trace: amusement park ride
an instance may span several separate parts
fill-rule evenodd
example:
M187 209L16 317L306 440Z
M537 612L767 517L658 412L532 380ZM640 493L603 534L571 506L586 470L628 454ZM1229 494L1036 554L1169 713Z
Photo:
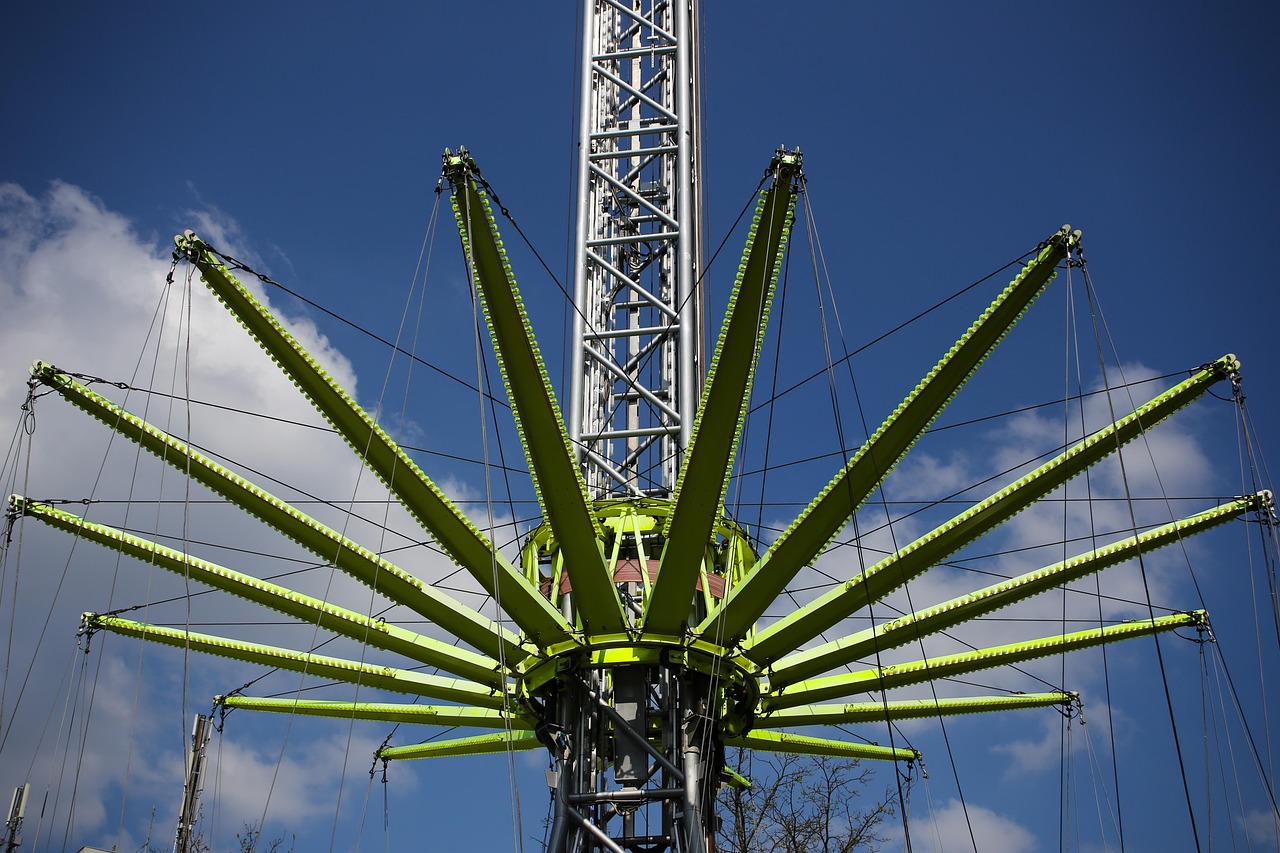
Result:
M1024 574L815 645L814 641L847 617L885 598L1158 424L1238 371L1235 357L1225 356L764 628L756 624L801 571L817 559L1062 268L1081 264L1079 232L1066 227L1048 236L1004 289L774 541L758 542L726 512L726 494L804 174L801 152L780 148L769 162L717 339L704 341L705 299L696 2L585 0L582 48L570 388L564 410L550 381L498 230L493 195L466 148L444 152L443 177L542 512L514 560L501 551L231 273L235 264L191 231L176 238L175 262L193 265L213 292L447 555L496 601L500 622L487 617L47 364L36 364L34 378L91 416L332 565L458 639L455 645L216 564L48 504L15 495L11 508L26 516L324 629L403 657L403 669L136 622L114 615L85 614L85 627L427 700L438 704L331 701L227 695L219 700L225 708L474 728L474 736L382 749L385 760L546 749L554 765L548 851L708 851L714 849L716 790L749 783L726 766L725 747L905 762L918 758L914 750L791 733L797 729L1072 704L1071 692L926 699L891 699L887 691L1206 622L1204 611L1191 611L884 666L879 655L1247 514L1271 514L1269 492L1244 497Z

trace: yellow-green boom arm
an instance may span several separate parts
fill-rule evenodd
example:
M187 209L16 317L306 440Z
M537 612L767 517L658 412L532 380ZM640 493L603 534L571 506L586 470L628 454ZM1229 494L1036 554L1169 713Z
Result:
M528 651L519 646L519 638L473 610L219 464L179 440L110 401L50 365L36 361L31 374L79 408L226 499L351 576L431 620L496 661L505 655L512 665L528 656Z
M737 587L731 590L724 603L696 628L698 634L723 638L727 646L740 641L793 577L819 554L947 404L1054 276L1056 265L1078 241L1078 232L1073 235L1065 225L992 303L810 504L773 544Z
M405 507L437 541L443 550L490 594L498 598L515 622L540 646L573 640L571 628L563 616L537 592L456 505L424 474L416 464L334 380L293 337L223 265L216 254L193 233L176 238L178 250L200 270L204 282L277 363L384 484L397 495Z
M967 544L1020 512L1116 449L1192 402L1217 382L1239 369L1239 362L1230 354L1208 365L1187 380L1162 393L1113 424L1098 431L1064 452L844 583L754 635L745 653L756 664L766 666L871 602L878 601Z
M495 690L505 689L505 679L492 659L306 595L192 556L109 526L89 521L71 513L14 495L10 501L11 509L57 528L196 581L222 590L322 628L479 682Z

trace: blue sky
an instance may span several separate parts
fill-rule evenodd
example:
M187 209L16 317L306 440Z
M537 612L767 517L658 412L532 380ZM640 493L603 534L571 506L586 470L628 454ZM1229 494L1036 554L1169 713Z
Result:
M809 194L848 347L858 346L1028 250L1067 221L1079 229L1119 360L1136 377L1184 371L1229 351L1238 353L1264 452L1280 444L1280 389L1271 372L1277 301L1269 257L1280 229L1277 74L1270 37L1280 15L1270 4L1045 4L706 3L708 218L712 245L725 233L779 143L803 149ZM576 72L573 4L500 4L488 9L387 4L372 12L331 4L274 3L180 11L156 4L59 8L36 4L9 10L0 57L0 306L0 395L16 421L28 364L37 357L108 378L129 378L162 288L170 235L190 227L319 303L387 337L395 334L430 214L442 148L465 143L539 252L563 281L569 221ZM122 727L141 704L164 745L95 755L71 844L140 845L153 802L161 823L176 803L171 766L182 740L181 660L113 642L95 711ZM948 726L964 796L988 850L1050 850L1058 843L1056 721L981 718ZM1111 661L1135 696L1118 710L1126 831L1136 847L1188 848L1180 788L1148 785L1177 773L1150 648ZM478 830L486 848L512 845L505 765L496 760L391 768L391 824L396 842L428 832L443 847ZM1064 275L945 416L955 420L1053 399L1063 388ZM324 848L334 822L334 790L315 781L342 772L346 726L294 724L267 831L297 832L307 849ZM854 361L860 397L873 428L991 298L991 288L930 317ZM307 411L227 322L197 320L197 395L301 419ZM237 458L331 496L358 488L340 447L212 414L193 433L229 435ZM1190 411L1156 453L1173 494L1215 496L1240 491L1230 407L1209 404ZM1025 419L962 439L927 438L891 498L981 479L1000 456L1055 437L1052 421ZM80 497L92 490L105 436L50 399L41 402L32 494ZM432 362L474 376L468 304L451 224L445 220L435 251L420 346ZM1222 545L1192 547L1225 653L1243 654L1232 675L1254 674L1247 566L1237 528ZM233 720L223 745L223 834L254 818L285 724ZM415 445L478 457L475 398L418 374L401 429ZM56 697L77 612L106 608L108 558L77 548L32 678ZM276 293L270 296L370 405L379 401L387 351ZM10 673L26 667L68 548L32 530L22 571L37 604L18 628ZM822 386L788 398L773 431L775 461L835 449ZM780 374L804 377L821 366L810 280L797 270ZM910 732L925 754L942 850L967 849L955 830L956 785L937 729ZM514 258L554 373L558 371L563 301L530 254ZM335 850L352 845L370 752L387 732L372 726L355 731ZM1175 642L1168 649L1188 745L1197 742L1199 693L1194 646ZM796 467L772 480L772 500L807 500L835 468L830 460ZM541 836L542 759L519 759L525 835ZM243 669L195 660L189 696L204 697L247 681ZM483 494L476 466L432 458L423 467L463 498ZM1108 749L1096 659L1086 659L1074 679L1094 692L1085 711L1096 747ZM212 513L193 522L212 536L266 548L271 537ZM1194 606L1185 568L1157 565L1163 604ZM147 597L139 566L122 566L118 603ZM119 497L129 476L128 458L109 464L104 488ZM7 791L31 758L6 752L0 784ZM732 237L713 294L718 306L742 239ZM912 825L932 835L924 791L917 790ZM1247 766L1241 772L1251 812L1263 805ZM1001 547L1036 536L1031 523L1006 533ZM121 818L122 761L130 761L129 806ZM381 826L377 785L368 827ZM133 672L149 675L135 699ZM845 420L858 416L844 388ZM26 697L23 712L49 716Z

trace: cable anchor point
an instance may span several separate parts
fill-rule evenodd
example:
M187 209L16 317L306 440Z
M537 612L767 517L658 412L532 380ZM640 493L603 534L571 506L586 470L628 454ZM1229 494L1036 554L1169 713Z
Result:
M1232 398L1238 406L1243 407L1246 401L1242 386L1242 377L1239 368L1238 360L1228 376L1232 390Z
M201 250L209 247L190 228L179 235L175 235L174 264L180 257L193 264L197 261Z
M94 621L97 615L91 612L87 612L82 615L81 623L76 634L76 642L77 648L83 651L86 655L90 653L91 649L91 639L98 629Z
M1266 526L1273 529L1280 525L1280 518L1277 514L1273 491L1269 490L1263 490L1260 494L1261 498L1257 513L1260 521Z

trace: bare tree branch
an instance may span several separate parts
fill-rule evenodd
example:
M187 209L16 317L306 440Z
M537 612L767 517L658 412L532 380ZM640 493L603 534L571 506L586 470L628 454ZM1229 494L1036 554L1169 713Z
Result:
M892 791L887 790L868 808L858 808L859 799L874 774L855 760L782 754L758 755L738 751L734 761L736 771L754 781L751 789L727 788L721 795L719 805L720 826L717 835L717 850L721 853L858 853L876 850L885 839L879 832L883 821L894 814Z

